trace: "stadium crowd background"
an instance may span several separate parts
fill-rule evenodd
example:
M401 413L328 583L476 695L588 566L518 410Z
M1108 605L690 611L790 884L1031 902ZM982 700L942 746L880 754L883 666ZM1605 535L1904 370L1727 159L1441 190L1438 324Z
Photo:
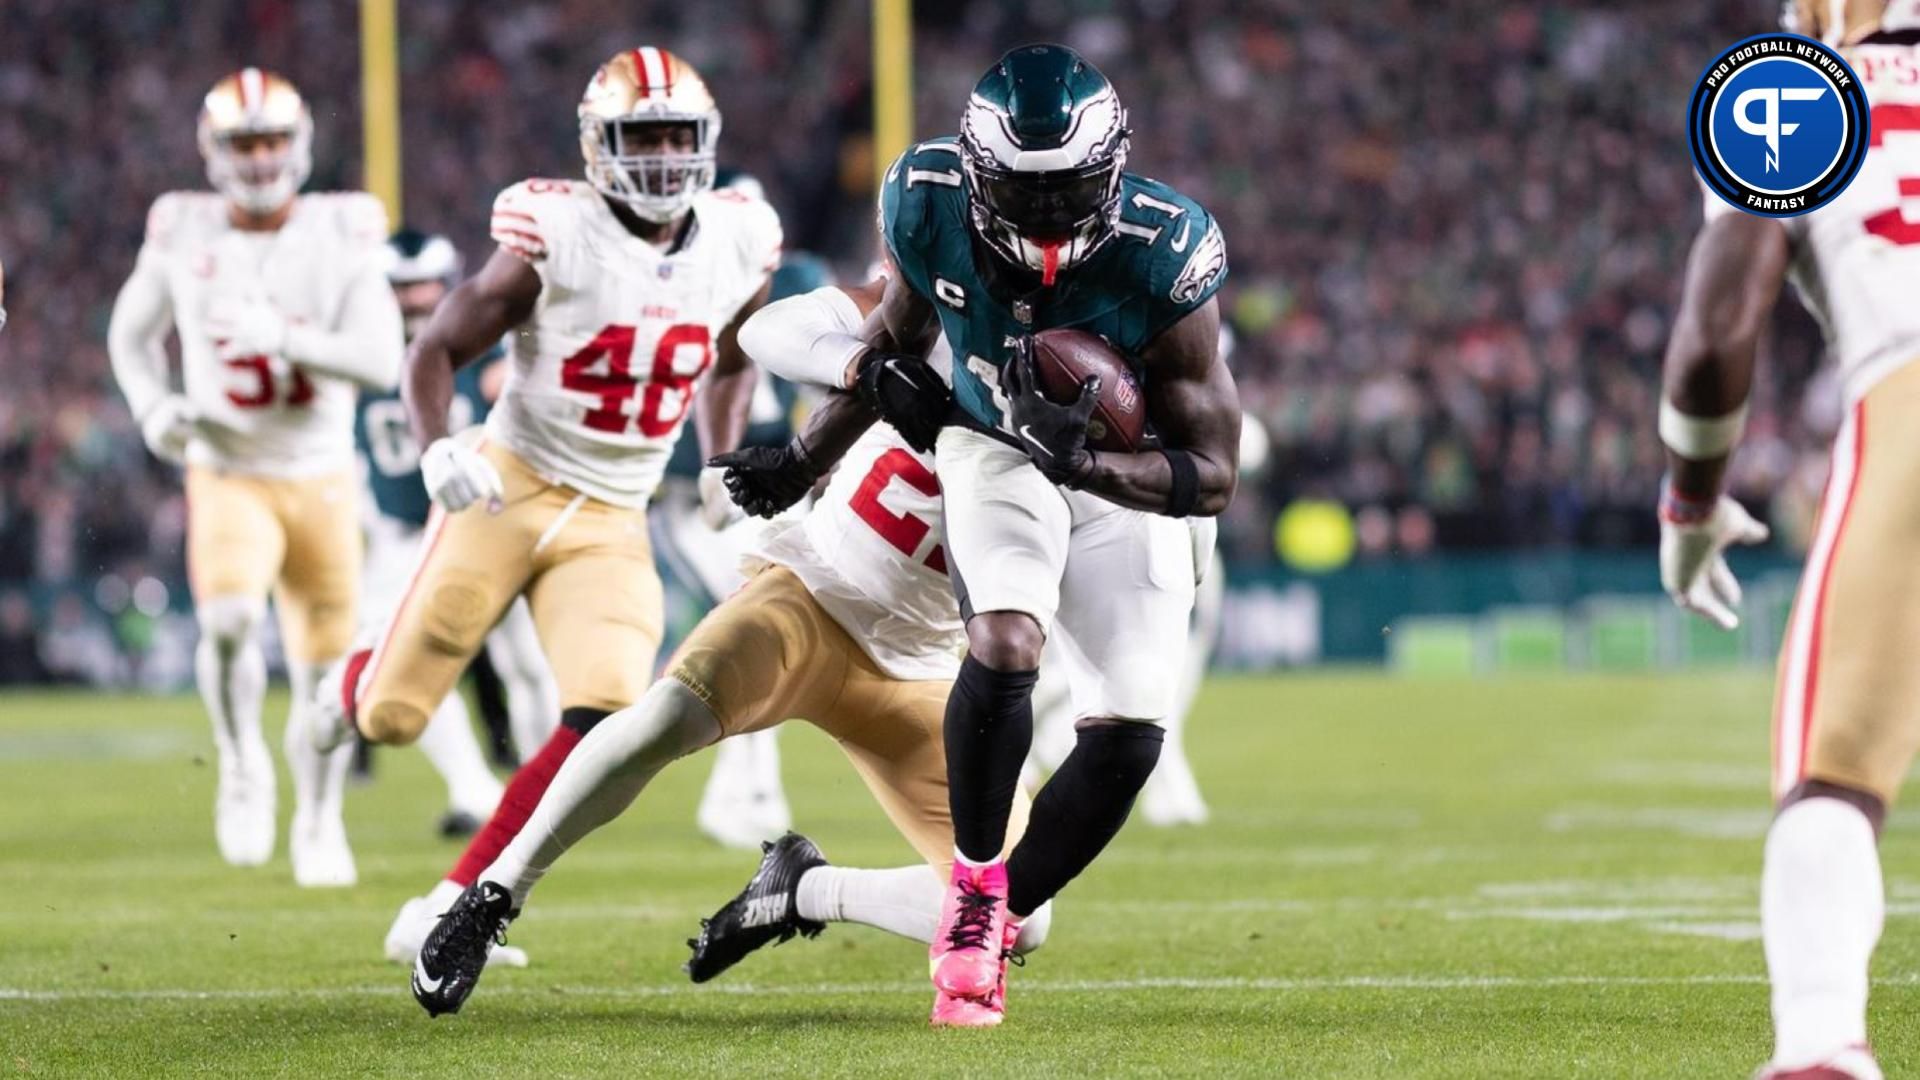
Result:
M1050 37L1080 48L1117 82L1135 127L1132 165L1201 199L1225 224L1233 274L1224 295L1243 400L1274 440L1267 470L1243 485L1222 536L1238 566L1273 563L1275 514L1297 497L1331 498L1355 515L1361 558L1405 557L1435 550L1651 544L1659 455L1652 429L1658 366L1700 200L1680 134L1685 97L1712 49L1773 24L1770 1L1564 3L1263 0L1035 0L916 6L918 132L946 133L978 71L1008 45ZM156 656L181 597L183 508L177 475L147 455L110 375L103 337L114 294L134 261L147 205L163 190L204 184L192 124L204 88L243 61L283 71L307 94L317 120L315 189L359 183L358 55L352 2L126 0L109 17L59 0L9 0L0 45L0 237L13 320L0 339L0 682L53 677L122 683L176 664ZM789 240L856 276L872 257L867 4L781 0L619 5L562 0L483 6L452 0L410 0L400 8L407 223L452 234L472 261L486 256L485 211L497 190L526 175L578 175L573 105L591 69L618 46L655 41L681 52L709 78L726 116L721 161L760 177L787 224ZM1821 356L1816 327L1794 311L1767 347L1735 490L1771 513L1789 544L1802 534L1838 410L1831 387L1807 387Z

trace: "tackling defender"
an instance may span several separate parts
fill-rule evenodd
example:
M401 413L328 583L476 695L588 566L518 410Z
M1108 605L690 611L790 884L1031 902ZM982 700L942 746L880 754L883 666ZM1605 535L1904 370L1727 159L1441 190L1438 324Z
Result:
M1872 142L1856 180L1837 200L1802 217L1771 219L1747 215L1706 194L1706 221L1694 244L1665 370L1659 428L1670 468L1660 504L1662 582L1678 604L1732 629L1742 593L1722 554L1731 544L1762 542L1768 531L1722 491L1725 472L1744 425L1757 344L1784 279L1790 279L1824 326L1849 408L1835 442L1828 486L1782 650L1775 700L1772 792L1779 810L1766 840L1760 904L1777 1042L1762 1080L1879 1080L1882 1074L1867 1044L1868 967L1886 914L1877 838L1920 740L1920 672L1911 653L1920 636L1920 571L1911 554L1920 532L1912 474L1920 465L1920 430L1911 421L1920 393L1920 313L1912 294L1920 275L1920 218L1906 197L1920 172L1920 0L1799 1L1788 9L1788 28L1818 36L1846 51L1872 105Z
M931 865L879 871L829 867L811 842L791 834L768 846L762 864L744 893L704 922L687 969L696 982L710 979L765 943L818 933L828 921L859 921L927 942L935 932L952 845L941 737L945 700L960 647L961 624L947 584L941 498L927 456L913 452L885 428L867 431L872 416L852 396L834 393L788 446L755 448L717 458L743 507L766 517L801 500L814 478L788 465L817 453L847 458L806 517L775 522L755 548L760 566L743 588L710 613L682 646L669 673L637 704L614 715L581 744L520 834L459 900L421 950L413 980L414 996L434 1015L459 1009L529 891L563 852L626 808L655 774L676 758L715 742L773 728L788 717L803 717L835 736L894 823ZM743 328L742 338L757 361L788 378L808 378L790 364L796 354L842 358L861 347L853 332L881 293L878 283L857 290L822 289L770 306ZM983 1002L938 994L930 1020L936 1025L990 1026L1002 1017L999 991ZM1012 949L1037 948L1049 921L1044 914L1028 921ZM1015 836L1027 811L1024 798L1013 806Z
M1064 46L1036 45L1011 51L980 79L963 114L961 136L920 143L892 166L881 194L881 231L897 269L865 338L871 348L848 365L848 382L917 449L934 448L947 509L950 573L967 625L968 649L948 702L945 733L957 859L930 959L940 993L987 1002L996 993L1006 942L1028 916L1081 872L1116 835L1156 761L1175 686L1164 663L1185 637L1195 586L1194 533L1181 518L1219 514L1234 491L1240 411L1231 375L1220 361L1217 291L1227 270L1221 230L1200 206L1167 186L1124 172L1130 133L1114 88L1093 66ZM1064 325L1096 332L1138 363L1158 448L1138 453L1095 453L1085 447L1096 385L1091 379L1075 405L1057 405L1040 394L1029 347L1034 332ZM1079 718L1077 745L1035 798L1032 827L1003 861L1007 816L1032 737L1031 695L1043 646L1057 628ZM923 357L942 334L954 352L950 372L937 372Z
M318 673L346 653L353 634L361 564L352 432L356 386L392 387L402 353L401 316L381 268L386 217L377 199L362 193L297 194L311 168L312 119L296 88L280 76L249 67L220 80L207 94L198 121L198 140L214 192L174 192L154 202L136 267L116 300L108 336L114 374L153 454L187 469L189 577L200 631L195 678L211 717L219 764L215 836L224 859L237 866L260 865L272 855L275 827L275 774L259 725L267 671L257 633L272 591L294 696L284 747L295 782L296 807L289 839L295 877L301 885L346 885L356 879L339 806L347 754L319 755L309 739L310 703ZM182 389L171 387L164 341L170 330L178 332L182 357Z
M754 374L736 341L738 325L761 305L782 244L778 218L765 202L711 187L721 116L705 83L689 65L663 48L621 51L597 70L576 110L587 181L529 180L510 187L495 200L491 231L499 246L481 271L449 294L410 349L404 390L428 494L436 505L424 553L379 645L337 668L324 695L328 741L343 740L354 726L373 742L411 743L513 599L525 594L559 686L562 721L544 746L516 772L491 818L461 860L482 868L518 830L567 755L602 718L640 698L650 677L663 624L661 588L649 543L646 508L685 417L692 410L703 448L718 453L738 444ZM509 335L511 375L483 431L449 438L447 421L456 371Z

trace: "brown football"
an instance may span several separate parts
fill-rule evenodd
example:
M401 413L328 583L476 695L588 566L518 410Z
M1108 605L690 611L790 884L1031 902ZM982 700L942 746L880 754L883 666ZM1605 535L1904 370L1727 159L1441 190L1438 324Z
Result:
M1076 329L1058 328L1042 331L1034 336L1034 361L1043 394L1050 400L1065 405L1078 399L1083 381L1090 375L1100 376L1101 384L1097 403L1089 421L1087 445L1096 450L1136 452L1144 441L1146 418L1144 394L1127 361L1102 336Z

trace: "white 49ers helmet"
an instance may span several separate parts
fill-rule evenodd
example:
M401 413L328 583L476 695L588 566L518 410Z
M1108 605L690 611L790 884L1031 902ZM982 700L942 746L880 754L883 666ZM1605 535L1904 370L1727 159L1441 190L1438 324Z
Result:
M623 51L600 66L577 109L587 179L602 194L623 203L645 220L664 224L685 211L698 194L713 188L716 148L722 118L704 80L690 65L665 49L649 46ZM644 137L647 125L689 125L693 134L691 150L673 150Z
M219 80L205 97L198 121L197 138L212 186L245 212L263 214L278 209L294 196L311 172L312 118L298 90L284 77L251 66ZM286 140L279 149L267 154L247 145L256 137L278 135Z

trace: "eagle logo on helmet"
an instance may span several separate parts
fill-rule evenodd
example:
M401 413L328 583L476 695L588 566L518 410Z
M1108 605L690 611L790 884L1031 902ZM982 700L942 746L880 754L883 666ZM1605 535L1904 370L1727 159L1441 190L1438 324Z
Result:
M959 139L971 226L987 247L1007 262L1038 275L1045 286L1052 286L1062 271L1085 262L1115 235L1120 216L1120 187L1131 138L1124 109L1106 77L1071 49L1057 45L1034 45L1010 51L977 82L963 114Z
M211 185L239 208L250 214L269 214L294 197L310 175L313 123L308 107L292 83L280 75L251 66L220 79L204 97L195 132Z
M644 220L666 224L685 212L699 194L714 187L715 151L721 127L721 114L705 82L692 66L666 49L645 46L620 52L599 67L576 109L587 180L603 195L623 204ZM644 125L687 125L693 132L692 151L666 151L628 144Z

